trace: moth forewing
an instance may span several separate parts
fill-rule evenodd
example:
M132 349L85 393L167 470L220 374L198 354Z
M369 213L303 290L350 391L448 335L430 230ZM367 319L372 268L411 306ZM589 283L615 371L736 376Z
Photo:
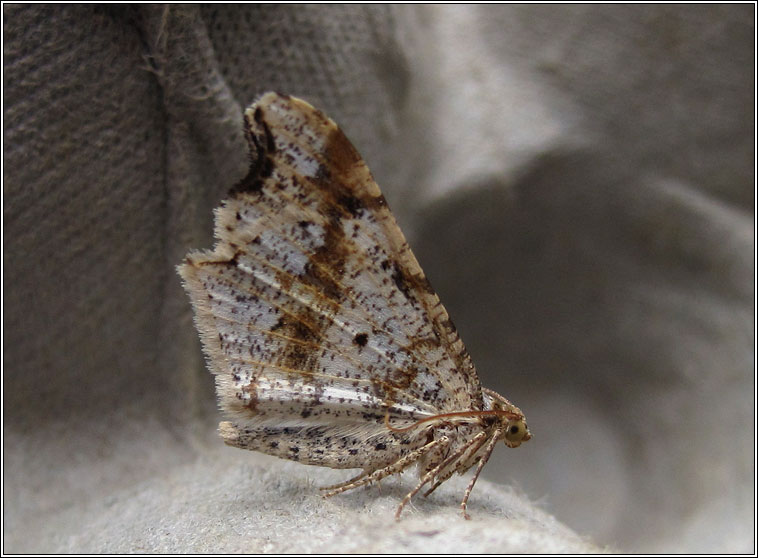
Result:
M514 447L530 437L522 412L498 394L481 388L475 368L443 306L424 275L363 160L335 123L303 100L268 92L245 111L245 128L253 160L249 174L231 189L229 196L216 211L214 251L191 252L178 269L195 310L195 321L211 371L215 374L219 404L227 419L218 429L227 444L309 464L338 468L362 468L361 475L327 489L327 496L362 486L417 464L421 480L398 507L398 516L411 497L428 484L428 494L453 474L477 466L462 503L463 512L475 480L499 439Z

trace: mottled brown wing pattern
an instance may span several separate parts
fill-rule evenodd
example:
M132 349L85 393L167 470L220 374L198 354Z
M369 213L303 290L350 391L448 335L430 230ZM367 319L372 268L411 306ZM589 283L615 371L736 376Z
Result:
M270 424L301 415L317 423L322 410L324 422L354 422L353 410L372 413L380 426L388 408L399 424L446 411L481 408L481 392L474 368L445 311L417 263L365 164L337 125L302 100L269 93L246 112L247 135L255 152L251 173L232 190L232 194L216 212L216 234L219 240L213 252L191 253L181 271L195 300L198 325L218 382L222 406L236 419Z

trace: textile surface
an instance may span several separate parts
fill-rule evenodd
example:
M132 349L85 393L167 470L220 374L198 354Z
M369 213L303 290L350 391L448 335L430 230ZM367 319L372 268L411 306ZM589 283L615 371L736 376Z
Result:
M754 549L753 501L754 483L754 8L749 5L522 6L4 5L3 376L4 552L205 552L592 551L599 545L629 551L684 552L748 552ZM455 516L465 479L456 479L394 523L391 509L412 482L410 476L322 502L315 487L343 479L342 474L223 447L214 430L219 419L212 380L205 368L187 299L174 268L188 250L212 246L212 210L247 169L249 157L241 126L243 109L268 89L303 97L335 119L362 153L473 357L484 385L505 395L525 411L534 439L517 450L497 449L472 497L470 523Z

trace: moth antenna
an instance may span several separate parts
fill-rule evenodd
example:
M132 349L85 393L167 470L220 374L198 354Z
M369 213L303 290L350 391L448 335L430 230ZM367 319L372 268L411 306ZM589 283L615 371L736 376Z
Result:
M488 416L501 416L516 420L522 417L514 412L504 410L468 411L453 412L434 415L417 421L409 426L400 428L394 427L389 423L389 409L387 409L385 414L384 421L387 428L394 432L405 432L417 427L423 423L446 418Z

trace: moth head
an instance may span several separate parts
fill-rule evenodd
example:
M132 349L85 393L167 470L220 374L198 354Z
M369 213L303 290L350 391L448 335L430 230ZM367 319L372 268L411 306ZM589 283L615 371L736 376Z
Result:
M505 426L505 431L503 435L504 441L505 444L510 447L518 447L521 443L529 440L531 435L522 414L522 418L512 419L508 420Z
M483 392L485 410L490 410L502 412L498 416L498 427L501 432L500 437L508 447L514 448L527 441L531 438L531 434L529 430L524 416L521 410L505 398L492 390L484 389Z

